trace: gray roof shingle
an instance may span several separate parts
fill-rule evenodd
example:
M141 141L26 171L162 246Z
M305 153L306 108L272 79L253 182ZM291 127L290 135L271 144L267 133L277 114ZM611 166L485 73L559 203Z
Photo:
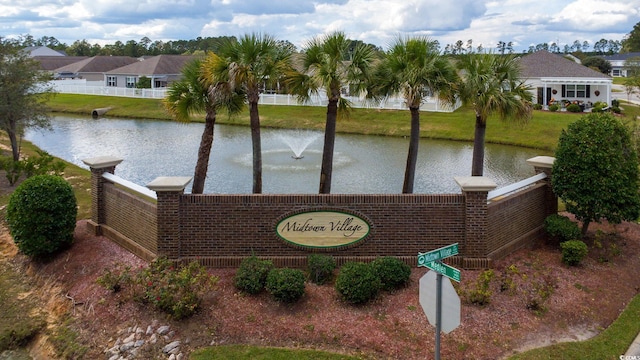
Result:
M118 68L107 71L107 74L138 75L177 75L181 74L182 69L186 63L198 57L195 56L177 55L158 55Z
M36 56L32 58L39 62L42 70L52 71L57 69L74 63L89 58L85 56Z
M57 72L61 72L86 73L102 73L130 64L138 62L138 59L128 56L95 56L61 67L56 69Z
M543 50L524 56L520 59L521 73L522 77L527 78L541 78L545 77L572 78L587 78L610 79L609 76L565 58L562 56Z
M632 53L617 54L602 56L601 57L608 61L615 60L613 61L620 60L626 60L633 57L640 57L640 52L630 52Z

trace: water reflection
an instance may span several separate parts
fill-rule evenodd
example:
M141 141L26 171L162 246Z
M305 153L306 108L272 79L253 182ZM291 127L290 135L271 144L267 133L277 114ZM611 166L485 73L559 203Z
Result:
M52 121L53 131L28 131L25 138L49 153L86 168L81 159L107 155L125 159L116 169L116 174L143 186L159 176L192 176L203 125L158 121L103 118L94 120L89 117L55 116ZM408 146L408 138L355 135L337 135L335 146L332 193L401 193ZM322 132L306 132L304 136L310 135L314 137L303 152L301 159L292 159L292 151L282 137L301 137L300 131L292 130L262 129L263 171L263 192L268 193L318 193L322 144ZM248 127L216 125L213 146L205 189L206 193L250 193L252 188L252 165L250 131ZM471 167L472 143L465 142L421 140L414 193L459 193L460 189L453 180L454 176L469 176ZM487 144L485 155L485 175L495 181L500 187L533 175L533 168L524 161L536 155L544 155L540 151L500 145Z

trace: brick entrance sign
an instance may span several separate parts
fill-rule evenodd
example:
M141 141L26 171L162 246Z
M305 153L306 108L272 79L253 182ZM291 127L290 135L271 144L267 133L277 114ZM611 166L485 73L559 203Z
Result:
M491 262L534 242L542 236L544 219L557 211L557 200L551 191L550 180L553 157L538 157L528 160L538 175L529 182L508 193L496 196L496 184L487 177L458 177L454 179L462 189L460 194L241 194L228 195L212 194L199 195L184 194L191 177L161 177L142 187L115 176L116 166L123 160L107 156L83 160L91 168L93 205L90 225L96 234L103 234L145 259L164 256L174 260L187 261L197 259L203 264L214 267L236 267L244 258L253 254L261 258L273 260L277 266L301 267L306 265L307 255L319 252L333 256L339 264L349 261L369 261L381 256L395 256L414 266L417 253L459 243L459 255L451 258L450 264L467 269L488 267ZM354 239L343 241L335 238L335 230L354 230ZM287 231L309 231L307 235L291 234L284 235L278 225L288 224ZM321 230L326 232L327 239L323 239Z

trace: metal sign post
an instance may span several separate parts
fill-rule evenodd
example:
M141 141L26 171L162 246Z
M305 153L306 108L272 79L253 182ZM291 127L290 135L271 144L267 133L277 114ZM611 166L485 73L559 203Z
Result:
M443 275L437 272L436 279L436 313L435 336L435 360L440 360L440 337L442 322L442 281Z
M444 259L458 254L458 245L457 243L425 253L418 253L418 267L422 266L431 269L435 274L435 317L432 312L433 306L433 297L428 295L433 293L433 288L428 284L433 284L433 276L431 270L420 279L420 302L431 324L435 326L435 359L440 360L440 336L443 329L442 313L443 301L443 275L458 282L460 281L460 271L455 268L441 262ZM448 311L447 322L444 331L448 333L460 325L460 300L448 279L447 284Z

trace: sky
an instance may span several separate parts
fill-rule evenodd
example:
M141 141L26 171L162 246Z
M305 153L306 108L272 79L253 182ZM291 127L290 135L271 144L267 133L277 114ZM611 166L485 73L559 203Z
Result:
M588 42L591 46L600 39L621 41L640 20L640 0L314 0L35 0L0 0L0 36L12 38L28 34L38 39L44 36L53 37L68 45L79 39L103 46L118 41L140 40L145 36L153 41L188 40L199 37L240 36L251 33L268 34L280 40L288 40L301 49L310 39L335 31L344 31L349 38L380 46L385 49L400 36L427 36L444 46L461 40L466 44L471 38L473 47L495 48L499 41L512 42L517 53L526 50L532 45L555 42L562 48L576 40Z

